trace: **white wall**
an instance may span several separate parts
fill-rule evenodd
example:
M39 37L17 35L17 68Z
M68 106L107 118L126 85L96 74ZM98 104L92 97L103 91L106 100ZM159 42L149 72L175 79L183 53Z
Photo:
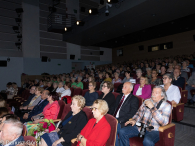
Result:
M81 46L75 44L69 43L67 43L67 59L70 59L70 55L75 55L75 60L81 59Z
M23 72L23 58L17 57L10 57L10 62L7 62L7 67L0 67L0 91L6 89L6 84L9 82L16 82L18 86L21 86L21 75ZM0 57L0 60L7 60L7 57Z
M110 48L106 48L100 47L100 51L104 51L104 54L102 55L100 55L100 61L111 61L112 63L112 49Z

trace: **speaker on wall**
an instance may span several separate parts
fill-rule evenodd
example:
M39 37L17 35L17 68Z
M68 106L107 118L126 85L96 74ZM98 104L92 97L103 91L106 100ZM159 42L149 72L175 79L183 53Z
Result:
M7 67L7 61L5 60L0 60L0 67Z
M100 51L100 55L103 55L104 53L104 51Z
M47 56L42 56L42 60L41 61L43 62L47 62L48 58Z
M70 59L73 60L75 59L75 55L70 55Z

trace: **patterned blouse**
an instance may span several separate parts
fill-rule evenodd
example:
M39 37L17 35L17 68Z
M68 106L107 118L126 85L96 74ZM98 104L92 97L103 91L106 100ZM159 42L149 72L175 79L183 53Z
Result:
M149 84L154 84L152 85L158 86L163 84L161 79L157 78L156 80L152 82L152 78L148 80L149 82Z

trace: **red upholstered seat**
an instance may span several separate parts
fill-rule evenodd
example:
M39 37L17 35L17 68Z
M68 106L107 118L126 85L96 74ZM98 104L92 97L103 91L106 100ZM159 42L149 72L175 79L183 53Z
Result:
M71 93L71 97L73 97L74 92L74 88L72 87L70 87Z
M58 103L60 107L60 108L57 119L61 119L60 118L62 115L62 113L64 109L65 104L63 100L59 100Z
M119 94L120 96L120 94L116 92L112 92L112 93L115 97L115 100Z
M136 96L139 100L139 108L143 103L144 99L139 96L133 95Z
M97 92L99 96L104 92L101 91L95 91Z
M188 78L190 78L191 74L191 72L185 72L188 74Z
M175 129L175 124L171 123L172 115L171 113L169 120L169 124L168 125L159 127L159 134L160 140L154 145L157 146L174 146ZM132 146L143 146L143 138L135 137L131 138L130 139L129 144ZM169 102L168 102L169 104L171 103Z
M84 89L88 89L89 82L84 82Z
M78 95L82 95L83 90L80 88L75 88L73 94L73 96Z
M153 89L156 85L152 84L151 84L150 83L151 87L152 91Z
M23 139L24 137L24 141L27 143L24 145L33 146L37 146L35 137L31 136L24 136Z
M114 83L114 92L116 92L119 85L123 84L121 83Z
M193 89L190 91L192 96L195 95L195 89Z
M71 104L65 104L62 114L60 118L62 121L64 119L67 114L71 111L71 107L70 109Z
M67 104L71 103L72 101L72 97L70 96L64 96L60 99L63 100L63 98L66 98L67 100Z
M188 91L186 90L182 90L181 95L181 103L185 103L183 104L187 103L188 99L187 100L188 95Z
M101 82L96 82L96 89L99 90L100 88L100 86Z
M85 93L89 91L89 89L84 89L86 90L83 90L82 96L84 97Z
M90 108L84 107L82 110L86 113L88 120L89 120L94 117L92 112Z

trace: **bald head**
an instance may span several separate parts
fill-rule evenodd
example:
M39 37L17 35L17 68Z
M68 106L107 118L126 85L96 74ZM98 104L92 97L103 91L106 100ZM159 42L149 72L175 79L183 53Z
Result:
M123 84L123 88L122 91L124 95L126 95L130 94L133 88L133 84L130 82L126 82Z

